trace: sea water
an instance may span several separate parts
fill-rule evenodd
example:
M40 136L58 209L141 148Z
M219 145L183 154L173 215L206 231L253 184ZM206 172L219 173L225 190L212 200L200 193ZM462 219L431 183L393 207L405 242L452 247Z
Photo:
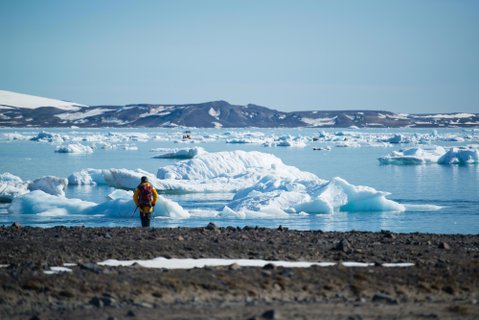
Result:
M418 142L448 147L479 143L479 133L473 129L370 129L344 130L345 136L337 129L189 129L193 139L182 139L184 129L43 129L65 138L66 142L35 142L27 139L37 135L41 129L0 129L0 173L9 172L25 180L31 180L45 176L67 177L74 172L87 168L102 169L117 168L142 169L156 175L158 168L181 161L177 159L157 159L153 157L161 153L151 151L158 148L182 148L199 146L210 152L242 150L270 153L281 159L284 163L315 174L322 179L340 177L355 185L363 185L392 193L387 198L403 204L438 205L441 210L427 211L418 209L401 212L336 212L325 214L294 215L265 218L228 218L209 215L178 219L156 216L152 223L153 227L187 227L204 226L211 221L220 226L236 226L285 227L301 230L346 231L350 230L375 231L386 229L395 232L417 232L479 234L479 168L478 164L462 165L381 165L377 159L393 151L417 145L418 141L402 144L387 144L377 142L398 133L412 138L426 136L430 138ZM98 227L105 226L139 226L139 220L133 206L127 218L115 218L102 215L43 215L8 213L9 203L0 204L0 224L8 225L15 222L30 226L48 227L57 225ZM163 194L168 198L178 203L187 210L219 211L235 195L226 193L206 193L202 194ZM114 188L106 186L67 186L66 197L101 203ZM69 143L73 140L88 145L95 145L92 136L116 145L111 149L96 148L91 154L67 154L54 152L57 146ZM305 140L305 147L293 147L265 146L261 141L268 142L270 138L286 136ZM233 137L253 137L256 143L226 143ZM356 140L360 142L359 147L337 147L341 141ZM335 138L329 141L314 141L320 134ZM319 151L312 148L330 146L330 151ZM15 133L27 140L13 139L11 133Z

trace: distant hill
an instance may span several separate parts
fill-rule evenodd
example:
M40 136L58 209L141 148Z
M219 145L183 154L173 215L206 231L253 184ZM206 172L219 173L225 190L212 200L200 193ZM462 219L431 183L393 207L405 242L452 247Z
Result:
M217 101L194 104L171 105L167 104L134 104L122 106L105 105L101 106L87 106L76 103L33 96L6 91L0 91L0 127L7 127L169 127L235 128L246 127L272 128L285 127L316 127L320 128L339 127L379 128L384 127L479 127L479 113L419 114L398 114L386 111L364 110L283 112L252 104L244 106L231 104L225 101Z

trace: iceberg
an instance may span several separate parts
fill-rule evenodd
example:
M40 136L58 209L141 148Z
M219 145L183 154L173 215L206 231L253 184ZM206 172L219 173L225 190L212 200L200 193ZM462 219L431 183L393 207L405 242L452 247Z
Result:
M479 163L479 148L467 147L453 147L438 159L438 164L474 164Z
M107 185L116 188L134 190L140 182L142 176L147 176L151 184L157 188L159 187L158 179L152 174L141 169L132 170L128 169L113 169L84 169L80 171L72 173L68 178L69 183L72 185Z
M49 194L54 195L65 196L64 190L68 184L68 179L64 178L52 176L47 176L40 178L34 180L28 184L28 189L32 191L37 190L41 190Z
M86 154L93 153L94 151L92 147L80 144L81 143L73 143L75 144L70 144L63 146L58 146L55 151L55 152L60 153L67 153L82 154Z
M206 153L205 149L201 147L197 147L193 148L188 148L176 149L171 152L162 154L154 157L152 158L171 159L190 159L195 157L196 156Z
M52 215L80 214L87 209L96 205L95 203L79 200L81 199L70 199L45 193L44 191L36 190L15 198L8 209L8 212L14 214L29 214Z
M206 153L190 160L181 161L173 165L166 166L159 169L157 173L158 182L158 187L163 190L177 192L234 192L252 185L264 177L271 175L279 177L285 177L305 178L312 179L317 176L310 173L301 171L295 167L286 165L282 161L274 155L260 152L233 151L229 152Z
M77 172L72 173L68 178L68 183L71 185L106 185L103 173L104 170L98 169L84 169Z
M424 148L416 147L398 151L394 151L387 155L378 159L381 164L404 165L411 165L424 164L437 163L440 157L446 152L444 148L439 146L433 146L429 148Z
M117 198L113 200L108 200L99 204L78 199L72 199L48 194L40 190L36 190L14 198L7 212L13 214L36 214L44 216L73 215L92 215L97 214L111 217L126 218L133 217L133 213L136 206L131 196L116 194ZM154 216L162 216L174 218L186 218L190 216L188 212L175 202L166 198L159 196L154 212Z
M470 145L471 146L459 147L452 147L448 152L442 147L438 146L434 146L427 148L416 147L404 150L394 151L387 155L378 159L381 164L406 165L428 164L435 163L446 165L453 164L472 164L479 163L479 150L476 146Z
M370 187L353 185L338 177L334 178L330 181L321 181L299 180L277 179L273 177L267 177L256 185L238 192L228 206L228 213L232 214L230 210L247 215L258 211L275 215L283 215L304 212L309 214L332 213L336 211L348 211L352 212L367 211L406 211L404 206L385 197L390 193L375 190Z
M10 202L16 197L20 195L24 194L28 192L27 184L19 177L7 172L0 174L0 203L6 202Z

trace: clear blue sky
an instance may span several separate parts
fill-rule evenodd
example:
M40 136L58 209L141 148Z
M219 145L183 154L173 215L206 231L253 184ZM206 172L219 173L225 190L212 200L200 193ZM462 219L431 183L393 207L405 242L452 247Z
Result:
M0 89L80 102L91 105L141 103L190 103L223 99L235 104L255 103L285 111L340 109L383 109L398 112L449 112L462 111L479 112L479 0L413 0L341 1L219 0L123 1L119 0L37 1L0 0Z

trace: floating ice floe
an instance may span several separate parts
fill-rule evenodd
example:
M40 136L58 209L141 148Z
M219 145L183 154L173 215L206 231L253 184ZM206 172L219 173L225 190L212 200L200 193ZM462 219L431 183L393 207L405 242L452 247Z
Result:
M146 176L153 185L157 188L159 188L158 179L152 174L141 169L132 170L128 169L84 169L80 171L72 173L68 178L69 183L72 185L108 185L115 188L134 190L138 185L141 177Z
M28 189L32 191L37 190L41 190L49 194L54 195L64 196L65 194L64 190L68 184L68 179L54 176L44 176L46 177L39 178L34 180L28 184Z
M71 199L59 196L54 196L46 193L40 190L36 190L14 198L7 212L13 214L37 214L42 216L77 215L102 215L110 217L128 218L133 217L133 213L136 206L131 196L126 194L120 195L117 194L114 200L109 200L99 204L78 199ZM186 218L190 216L189 212L184 209L174 201L167 199L163 196L159 196L155 208L154 215L175 218Z
M55 152L60 153L65 153L82 154L86 154L93 153L94 151L92 147L88 146L78 143L73 143L75 144L70 144L63 146L58 146L55 151Z
M31 141L44 142L56 142L61 143L65 141L65 140L61 135L57 134L50 133L43 131L39 133L38 134L38 135L30 139Z
M470 164L479 163L479 150L476 146L454 147L447 151L442 147L438 146L433 146L428 148L424 148L416 147L404 150L396 151L391 152L389 155L378 159L381 164L405 165L428 164L434 163L443 164Z
M420 164L424 164L437 163L438 159L446 152L444 148L439 146L431 146L433 147L426 148L416 147L403 150L394 151L387 155L378 159L381 164L409 165Z
M96 203L84 201L77 199L69 199L64 197L51 195L40 190L36 190L14 198L8 210L9 213L16 214L36 214L50 216L73 214L80 214L85 210L96 205Z
M170 152L166 153L153 157L153 158L168 159L191 159L199 155L206 153L205 149L201 147L195 147L193 148L188 148L174 149Z
M72 173L68 178L68 183L71 185L105 185L106 183L104 177L104 170L98 169L84 169L77 172Z
M207 153L190 160L181 161L173 165L163 167L158 170L157 175L159 187L163 190L178 192L233 192L255 184L258 181L264 177L271 175L279 177L301 177L321 180L311 173L301 171L295 167L286 165L278 158L271 154L256 152L235 151L233 152L227 152Z
M470 146L468 147L453 147L438 159L438 164L472 164L479 163L479 148Z
M262 215L275 216L301 212L312 213L331 213L338 210L347 211L405 211L404 206L385 197L390 193L378 191L370 187L352 185L340 178L335 178L330 181L323 180L311 173L302 171L295 167L286 165L278 158L270 154L255 152L234 151L236 152L227 152L209 153L187 161L181 161L173 165L160 168L157 175L159 179L158 183L173 190L186 190L204 192L208 190L236 192L234 197L220 213L219 215L244 217L248 215Z
M1 174L0 175L0 202L10 202L16 197L20 195L24 194L28 192L27 184L20 178L12 174L6 172Z

